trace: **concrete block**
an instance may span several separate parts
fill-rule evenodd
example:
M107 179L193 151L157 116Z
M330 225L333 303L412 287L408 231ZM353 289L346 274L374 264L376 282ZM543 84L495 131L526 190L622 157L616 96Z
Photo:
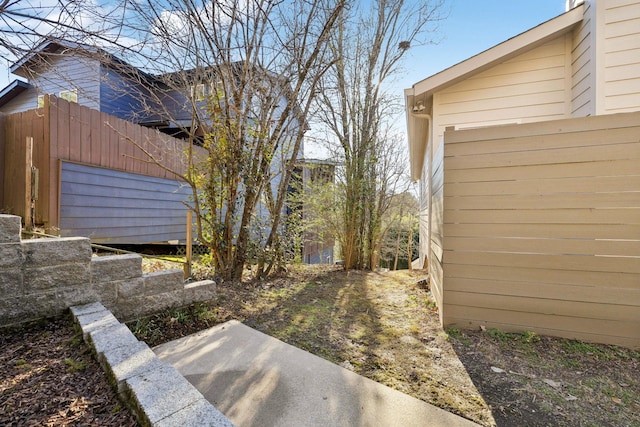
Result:
M145 280L141 277L120 281L116 285L116 291L117 299L120 300L143 295L145 291Z
M51 238L22 240L23 250L26 256L25 267L33 267L50 266L73 263L90 263L92 253L89 239L82 237L70 237L66 238Z
M184 305L188 305L195 302L206 301L210 300L216 297L217 286L216 282L209 280L202 281L194 282L184 285Z
M21 228L21 219L19 216L0 214L0 243L5 243L20 242Z
M135 254L125 254L123 255L117 255L94 257L91 260L92 282L118 281L127 279L138 278L142 276L142 257Z
M0 297L4 297L17 296L23 294L24 291L23 274L22 270L19 267L14 269L0 269Z
M144 342L139 342L134 345L112 349L102 354L101 359L101 363L105 366L107 373L117 386L120 393L124 393L125 384L126 380L132 377L157 368L164 365Z
M56 291L57 298L62 306L66 307L70 307L82 304L87 304L93 302L99 301L100 299L96 291L90 286L80 286L60 288Z
M56 316L63 313L64 309L57 299L55 291L48 291L34 294L28 294L11 297L7 297L0 299L0 317L7 320L8 323L31 320L40 318Z
M23 248L22 244L18 242L19 243L0 243L0 269L11 268L21 268L25 260L25 256L23 252Z
M67 287L74 287L83 286L90 283L90 271L88 263L76 263L72 264L47 266L36 268L28 268L24 270L24 285L26 290L30 292Z
M89 334L90 341L99 357L106 352L121 347L135 345L138 341L129 329L123 324L113 325L91 331Z
M184 285L183 271L178 269L168 270L155 272L144 275L145 283L145 293L148 295L178 290L182 290Z
M116 327L121 324L113 315L113 314L100 303L88 304L90 305L72 307L71 309L76 321L81 328L83 333L83 337L85 341L89 342L91 333L98 330L111 327ZM89 312L88 309L94 307L101 307L101 310ZM87 307L82 311L73 312L77 307Z
M70 310L73 316L77 318L78 316L105 311L105 307L99 302L92 303L70 307Z
M203 398L175 413L151 425L158 427L199 426L200 427L234 427L233 423L223 414L210 403Z
M117 282L101 282L95 283L95 282L91 284L91 287L98 297L98 299L105 307L112 308L116 305L117 293Z
M126 395L135 406L137 413L152 425L204 398L174 367L163 365L155 369L147 371L126 380Z
M162 311L169 308L183 306L183 290L180 291L166 292L159 294L138 296L124 299L119 299L114 310L117 317L122 320L126 321Z

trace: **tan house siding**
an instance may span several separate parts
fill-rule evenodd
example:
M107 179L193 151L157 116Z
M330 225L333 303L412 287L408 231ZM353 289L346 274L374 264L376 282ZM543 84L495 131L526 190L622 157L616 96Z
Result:
M545 44L434 94L434 141L441 141L445 129L451 125L460 128L500 124L550 120L566 117L566 88L567 66L565 42L567 36L561 36Z
M585 8L585 13L583 21L574 31L573 37L572 64L571 111L572 117L583 117L595 114L595 105L593 100L595 96L595 75L593 67L595 63L593 43L592 38L593 34L592 27L593 23L592 14L593 9L588 2Z
M442 282L437 285L441 289L443 324L461 327L495 327L504 330L530 330L545 334L634 347L640 347L640 201L638 167L640 163L640 113L627 113L512 126L507 126L446 133L444 148L444 181Z
M607 113L611 113L637 111L640 107L640 3L636 0L612 0L602 3L605 7L604 16L604 98L604 107Z

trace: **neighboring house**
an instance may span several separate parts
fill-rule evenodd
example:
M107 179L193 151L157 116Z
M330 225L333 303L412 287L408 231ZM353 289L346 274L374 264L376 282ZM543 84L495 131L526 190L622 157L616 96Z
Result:
M0 112L8 114L30 110L43 106L44 95L51 94L68 101L136 123L141 124L151 120L146 112L152 110L146 104L153 101L153 97L140 95L150 94L155 78L100 49L64 41L48 41L37 46L33 51L11 65L10 72L28 81L15 80L0 92Z
M113 243L148 243L184 239L186 210L182 202L188 201L188 189L164 170L144 164L145 155L123 139L142 139L155 149L168 150L164 157L180 170L180 164L174 164L186 144L181 140L194 122L191 115L198 111L205 119L195 120L199 137L208 117L204 109L205 97L215 91L219 82L215 73L209 69L182 71L160 75L151 75L98 48L64 41L47 41L9 67L12 73L28 81L16 80L0 91L0 129L0 160L7 162L23 161L24 142L25 137L34 136L35 166L40 169L40 190L48 193L46 198L35 202L34 222L63 235L85 235L98 242ZM7 174L16 172L16 164L4 168L4 185L0 185L0 208L23 215L29 211L23 200L25 184L11 186ZM294 116L286 126L293 131L303 124ZM286 149L280 149L274 168L287 159ZM282 98L273 101L277 112L281 107L287 92L283 90ZM3 138L13 152L4 156ZM117 131L105 126L105 122L119 123ZM272 84L279 79L269 72L266 78ZM263 206L258 206L258 215L268 214ZM271 185L278 186L278 179L275 173ZM160 132L174 137L166 139ZM233 63L230 68L233 77Z
M428 218L430 181L427 158L432 157L442 143L444 133L447 128L464 129L636 111L640 111L640 0L598 1L594 0L578 1L567 1L567 12L430 77L416 83L405 91L411 178L421 182L421 217ZM422 265L428 253L429 225L423 221L420 236L420 256Z

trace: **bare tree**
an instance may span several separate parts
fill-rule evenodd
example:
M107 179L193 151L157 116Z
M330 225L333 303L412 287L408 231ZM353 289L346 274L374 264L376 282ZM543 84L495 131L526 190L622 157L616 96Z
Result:
M345 5L345 0L248 0L198 1L190 0L124 1L103 6L90 2L58 2L49 8L31 13L18 1L0 3L0 18L5 23L0 30L12 34L12 41L5 43L4 49L16 54L41 35L49 40L70 39L95 48L84 51L111 70L104 77L112 86L111 96L125 99L137 114L131 120L185 139L185 170L170 170L191 186L193 197L190 207L195 213L199 241L209 247L217 274L227 279L239 279L242 274L250 241L255 239L263 255L279 249L278 238L290 180L299 154L320 79L335 62L337 54L329 49L329 40ZM279 258L260 257L258 275L267 274ZM162 154L146 150L149 160L163 166ZM130 141L142 149L142 141Z
M443 2L439 0L416 2L400 0L374 0L372 8L354 7L341 18L339 29L331 42L332 49L339 53L340 58L323 81L322 100L323 124L336 141L338 156L343 167L344 201L344 216L340 241L345 268L374 268L376 264L376 254L381 236L381 216L389 196L388 176L383 175L393 169L384 167L384 161L387 157L385 150L388 144L398 143L384 136L384 122L394 115L393 108L398 103L385 92L384 84L399 71L402 58L413 43L420 42L439 20ZM377 166L382 161L383 166Z
M280 250L278 237L281 230L281 218L292 173L302 146L307 120L319 80L335 60L327 43L344 5L341 1L306 1L276 2L264 0L215 2L196 4L189 0L173 0L160 11L156 2L136 3L136 23L145 22L152 30L141 54L160 71L171 69L184 70L165 75L161 82L164 90L154 92L163 98L155 100L153 107L162 106L164 115L175 122L176 105L181 106L191 122L179 124L179 131L206 150L206 158L199 157L190 147L188 172L182 177L193 189L193 204L200 241L210 247L216 271L224 278L237 279L241 277L251 239L257 239L261 249L258 259L258 275L266 274L281 257L264 258L274 250Z

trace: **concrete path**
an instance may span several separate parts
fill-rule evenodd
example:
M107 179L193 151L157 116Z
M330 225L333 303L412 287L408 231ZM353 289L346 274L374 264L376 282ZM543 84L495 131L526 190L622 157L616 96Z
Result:
M198 333L159 346L152 349L162 361L172 365L214 405L238 427L261 426L386 426L477 426L474 423L356 374L316 356L271 337L235 321L231 321Z

